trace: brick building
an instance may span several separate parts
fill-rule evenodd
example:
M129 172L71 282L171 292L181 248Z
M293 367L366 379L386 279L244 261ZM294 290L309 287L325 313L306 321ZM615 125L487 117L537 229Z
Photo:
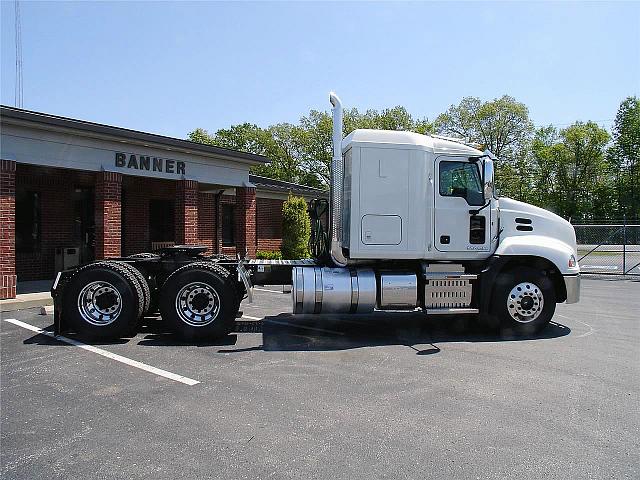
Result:
M282 220L281 213L282 203L290 192L309 199L326 194L319 190L248 174L250 167L268 162L265 157L153 134L2 106L0 111L1 131L0 160L0 298L15 297L17 282L53 278L57 270L96 259L129 255L173 244L198 244L208 246L208 252L254 256L257 250L278 250L281 245Z

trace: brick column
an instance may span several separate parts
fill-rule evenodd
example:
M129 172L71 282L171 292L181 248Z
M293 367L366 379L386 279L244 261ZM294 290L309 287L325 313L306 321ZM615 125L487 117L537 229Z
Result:
M198 182L194 180L183 180L178 181L176 187L175 231L175 240L176 244L195 245L199 244L198 233Z
M256 250L256 191L255 187L236 187L236 194L235 221L236 252L243 258L246 250L250 258L255 258Z
M208 247L208 253L213 254L217 252L216 235L215 194L206 192L200 192L199 195L198 220L198 236L199 244Z
M15 241L15 190L16 162L9 160L0 160L0 299L16 298Z
M101 259L121 256L121 204L122 182L122 174L114 172L102 171L97 174L95 192L95 259Z
M216 214L215 235L215 239L216 249L215 253L222 254L223 250L222 241L222 194L217 194L215 198L215 210Z

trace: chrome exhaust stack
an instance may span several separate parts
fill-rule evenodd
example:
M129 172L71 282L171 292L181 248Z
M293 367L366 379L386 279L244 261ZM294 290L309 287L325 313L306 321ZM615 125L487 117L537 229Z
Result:
M343 114L341 102L339 98L334 92L330 92L330 101L332 105L333 129L332 141L333 145L333 156L331 164L330 187L330 194L331 198L330 207L331 238L330 245L330 255L334 264L339 267L343 267L347 265L348 261L343 255L341 242L342 238L342 191L344 171L344 165L342 155L342 144Z

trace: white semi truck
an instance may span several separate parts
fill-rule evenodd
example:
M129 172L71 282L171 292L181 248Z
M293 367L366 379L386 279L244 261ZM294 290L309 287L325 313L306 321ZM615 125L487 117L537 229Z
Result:
M293 314L365 314L375 311L422 311L429 315L476 315L480 321L514 335L533 334L546 326L554 314L556 303L579 301L580 280L575 233L569 222L544 209L495 195L493 156L460 141L403 131L355 130L342 139L342 105L336 94L329 94L333 109L333 151L329 216L330 235L322 235L320 221L314 234L317 258L282 261L235 259L222 256L206 256L204 246L178 246L147 254L95 262L59 274L53 288L56 333L71 330L89 337L114 338L131 332L142 317L158 309L167 327L187 339L223 336L231 331L243 297L251 297L252 285L291 284Z

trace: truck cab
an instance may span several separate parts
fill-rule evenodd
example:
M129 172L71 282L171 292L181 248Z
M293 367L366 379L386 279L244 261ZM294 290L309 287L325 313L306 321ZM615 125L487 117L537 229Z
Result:
M355 130L342 141L344 163L342 232L342 245L351 259L373 259L396 258L434 260L473 260L488 258L495 249L497 242L497 199L493 196L492 159L478 150L458 142L402 131ZM485 198L485 182L487 187L487 198Z
M423 310L428 314L477 314L484 320L516 334L537 332L549 323L558 302L578 302L580 281L575 232L569 222L547 210L507 198L498 198L494 186L494 156L459 140L403 131L357 129L342 139L342 107L338 97L331 93L334 127L331 190L331 233L329 266L294 267L292 296L294 313L360 313L373 310Z

